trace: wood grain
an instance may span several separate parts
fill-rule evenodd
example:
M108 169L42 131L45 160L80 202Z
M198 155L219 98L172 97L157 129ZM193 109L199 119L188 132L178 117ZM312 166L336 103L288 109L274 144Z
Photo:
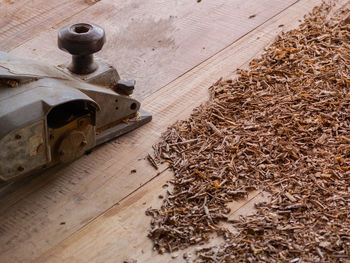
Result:
M52 29L44 32L37 37L12 51L13 54L24 57L38 59L56 64L64 63L70 59L69 55L57 49L57 32L60 27L72 22L87 21L98 24L106 29L107 43L102 51L97 54L115 66L122 77L131 77L136 79L137 85L134 95L137 99L143 99L208 58L221 50L297 1L295 0L226 0L204 1L198 3L194 0L147 0L102 0L86 10L59 24ZM248 18L252 15L256 17Z
M149 207L159 207L162 201L159 197L159 195L165 196L166 188L163 187L173 176L171 172L167 171L124 200L110 209L87 227L76 233L55 249L37 259L35 262L55 262L60 263L67 262L133 262L132 260L139 262L165 263L166 262L184 262L183 257L183 253L187 253L192 254L195 248L208 246L208 244L189 248L183 251L179 251L174 253L161 255L152 249L152 244L151 240L147 238L147 232L150 222L150 218L145 215L144 211ZM237 201L229 205L232 210L229 216L231 218L237 218L241 215L247 215L254 212L254 204L266 200L266 196L256 192L250 194L248 198ZM219 244L223 241L215 236L217 235L211 235L210 244Z
M68 18L94 4L97 1L91 0L62 0L58 1L50 0L0 0L0 50L8 52L9 51L24 43L41 32L50 28L63 20ZM34 48L41 49L40 45Z
M301 17L320 1L312 0L302 0L248 34L212 57L145 99L142 106L152 113L154 118L151 123L129 134L100 147L90 155L83 157L67 167L41 175L17 189L10 189L8 194L1 199L0 208L0 262L21 262L32 261L46 253L44 259L52 260L69 259L65 249L71 245L71 240L76 240L74 247L82 249L68 250L72 261L82 262L90 260L98 262L101 251L94 246L95 235L88 236L88 240L93 242L88 244L85 239L80 242L79 233L90 228L89 223L100 219L99 215L153 178L158 173L144 159L147 153L151 151L151 145L157 141L161 132L170 124L189 115L193 107L207 100L207 89L218 77L231 75L237 67L242 67L258 54L271 42L281 29L280 25L284 23L284 28L295 27ZM99 232L113 249L116 254L126 241L112 235L106 227L106 231ZM135 241L146 233L135 230L132 234ZM158 189L154 189L153 199L157 197ZM133 169L138 171L134 174L129 173ZM84 254L91 250L85 260ZM132 218L123 218L123 223ZM112 217L119 217L115 213ZM144 211L138 211L141 215ZM149 248L149 244L144 245Z

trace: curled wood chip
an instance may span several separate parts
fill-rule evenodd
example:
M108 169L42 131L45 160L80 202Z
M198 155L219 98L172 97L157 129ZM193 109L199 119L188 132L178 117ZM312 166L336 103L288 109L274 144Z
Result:
M288 199L293 202L294 202L298 201L288 192L285 193L285 194Z
M158 166L154 158L149 154L147 155L147 159L153 167L154 167L157 171L159 167Z

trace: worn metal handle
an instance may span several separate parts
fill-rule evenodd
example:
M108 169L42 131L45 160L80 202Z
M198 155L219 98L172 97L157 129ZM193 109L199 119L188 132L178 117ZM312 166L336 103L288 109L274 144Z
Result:
M62 50L71 54L72 56L72 61L68 67L71 72L77 74L88 74L93 72L97 69L97 65L94 61L93 54L101 50L104 44L106 39L104 30L97 25L89 23L75 23L62 28L58 34L58 47Z

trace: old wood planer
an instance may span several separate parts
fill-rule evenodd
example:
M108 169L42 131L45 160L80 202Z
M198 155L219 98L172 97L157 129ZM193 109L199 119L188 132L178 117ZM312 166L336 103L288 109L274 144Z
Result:
M72 62L66 66L51 66L38 62L18 58L0 51L0 180L7 181L34 173L60 163L70 162L100 144L137 128L151 120L151 115L139 109L141 103L129 96L133 93L135 81L128 79L121 79L116 69L101 59L93 58L93 54L101 49L105 41L105 34L103 29L96 25L88 23L79 23L64 27L58 33L58 45L60 49L72 54Z

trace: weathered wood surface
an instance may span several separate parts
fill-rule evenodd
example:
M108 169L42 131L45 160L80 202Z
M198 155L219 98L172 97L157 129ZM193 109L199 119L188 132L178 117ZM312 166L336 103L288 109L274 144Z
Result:
M134 96L139 99L144 98L224 48L294 3L297 0L227 0L205 1L199 3L195 0L151 0L147 1L141 0L102 0L93 6L66 20L12 51L12 53L23 57L45 60L50 63L60 64L70 59L69 55L57 49L57 32L60 27L70 22L89 21L101 25L106 31L107 43L102 51L98 55L115 65L122 77L136 77L137 85ZM253 14L256 17L250 18Z
M38 0L0 0L0 51L9 51L31 39L44 30L47 30L63 20L68 18L75 14L76 14L92 5L99 0L62 0L58 1ZM35 48L41 48L41 44Z
M99 262L123 262L123 260L137 260L137 262L183 262L182 253L178 253L179 256L174 259L169 255L161 256L151 250L152 246L151 241L146 237L149 220L144 214L145 209L150 206L157 206L160 202L157 197L165 190L160 187L171 177L169 173L165 172L120 202L116 203L113 207L76 232L59 244L40 256L36 262L84 262L88 261ZM182 119L191 112L191 107L186 109L183 105L196 105L206 100L208 84L216 80L218 76L230 76L234 69L246 67L250 60L262 52L263 48L273 41L278 32L282 30L280 25L287 29L296 27L300 18L320 2L315 0L311 1L301 1L238 41L160 90L144 100L144 106L155 113L155 119L153 123L145 128L147 136L143 144L147 143L150 150L150 145L157 140L159 127L163 127L177 119ZM247 214L253 211L253 204L265 198L258 194L254 199L233 204L232 217L236 217L241 214ZM152 174L153 168L145 161L141 161L136 169L143 172L141 176ZM184 87L180 92L174 88L179 86ZM141 130L134 133L141 134ZM115 170L118 164L114 164ZM126 140L125 136L122 140Z
M0 262L21 262L34 261L49 262L53 261L62 262L118 262L118 257L113 258L110 253L115 253L120 256L137 253L143 250L148 256L137 255L140 262L147 262L147 257L156 255L147 252L151 247L151 242L145 237L148 221L137 199L156 200L159 192L157 182L164 179L165 174L155 178L151 188L140 187L156 176L157 172L143 159L151 149L151 145L157 141L161 132L170 124L189 115L193 107L205 101L207 97L207 89L218 77L230 75L238 67L242 67L268 45L282 28L281 23L286 28L294 27L302 16L320 1L302 0L261 25L251 33L249 29L220 52L187 72L172 82L143 100L143 107L154 115L153 122L140 129L100 147L91 154L62 169L54 169L23 184L10 187L0 198ZM12 52L16 54L34 56L36 51L30 51L36 46L46 46L49 41L48 37L53 34L50 30ZM52 49L50 59L55 59L63 53L57 53ZM164 64L158 64L159 74L164 74ZM124 214L118 216L118 201ZM44 57L51 52L45 50L41 53ZM85 11L100 7L98 3ZM172 56L175 64L179 57ZM111 207L113 212L103 213ZM151 189L148 195L143 189ZM134 174L129 173L133 169L138 171ZM275 8L277 8L280 1L276 1ZM136 224L144 224L139 229ZM114 220L121 221L114 225ZM157 64L156 55L153 62ZM101 54L107 58L106 52ZM118 232L122 237L115 236ZM219 43L221 38L216 36ZM161 258L156 261L163 262ZM122 239L129 235L128 239ZM109 59L113 58L111 53ZM125 250L125 254L120 253Z
M42 256L35 262L55 262L59 263L80 262L136 262L150 262L154 263L177 262L184 262L183 253L187 252L188 254L193 256L193 246L184 251L180 251L169 254L160 255L152 249L152 244L146 235L149 226L150 218L145 216L144 212L147 207L159 207L162 201L158 195L165 195L166 189L162 188L172 176L171 172L167 171L158 178L147 184L138 191L128 197L119 204L115 205L100 217L92 222L89 226L76 233L57 248ZM250 214L255 210L254 203L266 200L269 197L260 193L253 193L245 200L241 200L233 203L230 207L232 212L228 215L230 219L237 218L241 213ZM219 244L223 241L213 234L209 244Z

